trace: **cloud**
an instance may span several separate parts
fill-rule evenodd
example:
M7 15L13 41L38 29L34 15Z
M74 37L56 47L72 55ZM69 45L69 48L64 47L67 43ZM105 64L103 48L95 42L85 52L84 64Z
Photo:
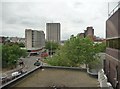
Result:
M105 22L107 18L107 3L103 2L97 3L99 2L85 2L86 0L85 1L73 0L38 0L33 1L24 0L26 1L14 2L16 1L8 2L2 2L2 10L0 9L2 12L2 17L3 31L3 35L8 36L18 36L22 37L26 34L24 32L26 28L29 28L39 30L43 30L45 33L46 29L45 24L48 22L60 22L61 24L61 31L62 39L68 39L71 34L76 34L85 31L82 29L86 29L87 26L93 26L93 27L95 30L95 35L103 37L105 37L104 32L105 34ZM38 2L35 2L36 1Z
M81 2L76 2L73 4L74 8L78 8L84 4Z
M70 21L72 22L70 23L79 24L84 24L84 20L82 19L74 19Z

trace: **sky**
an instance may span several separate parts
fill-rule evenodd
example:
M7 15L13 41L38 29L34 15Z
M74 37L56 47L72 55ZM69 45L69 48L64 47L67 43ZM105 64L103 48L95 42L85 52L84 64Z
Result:
M1 11L0 18L0 24L1 22L0 29L2 29L2 30L0 34L2 36L17 37L25 37L25 29L42 30L46 33L46 23L60 23L61 25L61 40L65 40L69 38L71 34L72 35L77 35L78 33L82 33L87 27L92 26L94 29L94 34L102 38L106 38L105 37L106 20L108 19L108 2L110 2L109 7L112 8L114 7L119 0L105 0L107 1L101 0L58 0L2 0L2 1L0 4L0 13ZM110 8L109 12L111 10Z

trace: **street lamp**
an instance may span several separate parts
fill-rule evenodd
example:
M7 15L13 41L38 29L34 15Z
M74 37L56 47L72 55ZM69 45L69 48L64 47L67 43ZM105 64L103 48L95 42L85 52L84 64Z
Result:
M52 39L51 41L51 58L52 56Z

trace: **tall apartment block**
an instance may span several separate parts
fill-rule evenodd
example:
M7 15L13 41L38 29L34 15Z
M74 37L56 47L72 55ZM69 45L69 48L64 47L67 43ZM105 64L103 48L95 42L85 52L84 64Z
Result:
M89 36L87 37L93 37L94 35L94 31L93 27L87 27L86 29L88 30L84 30L85 37Z
M43 48L45 45L45 35L43 31L34 30L30 29L25 29L25 33L26 45L27 50L37 50Z
M115 89L120 89L120 4L119 7L107 20L106 23L106 47L107 45L106 52L106 57L104 63L104 70L109 82L111 83L114 88Z
M77 37L78 36L84 38L84 37L88 37L92 40L94 41L94 31L93 27L87 27L85 31L84 29L84 33L78 33Z
M61 38L60 34L61 36L60 31L61 28L60 23L46 23L46 37L47 41L54 41L59 43L60 41L60 36Z

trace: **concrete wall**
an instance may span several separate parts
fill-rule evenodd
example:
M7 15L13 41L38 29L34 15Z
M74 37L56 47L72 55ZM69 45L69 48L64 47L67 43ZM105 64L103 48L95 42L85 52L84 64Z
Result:
M60 34L60 30L61 28L60 27L60 23L47 23L46 26L46 37L47 41L51 41L60 42L60 36L61 38Z
M26 29L25 32L25 45L27 49L28 49L32 48L32 30L30 29Z
M85 34L87 35L85 36L94 36L94 31L93 27L87 27L87 30Z
M106 59L104 63L104 69L106 74L108 78L108 80L112 85L115 89L120 89L120 51L117 47L116 50L113 46L113 48L106 48L106 56L105 60ZM109 18L108 19L106 22L106 36L107 40L111 43L111 41L109 40L115 39L119 40L117 39L120 38L120 8ZM120 45L119 43L118 41L118 45Z
M26 44L26 48L29 50L33 48L41 48L45 46L45 35L43 31L32 30L30 29L26 29L25 32Z
M112 15L106 22L106 38L112 38L110 37L114 38L112 37L118 37L119 36L120 38L120 30L119 32L120 28L120 19L119 21L120 15L120 7L119 10Z
M118 16L118 20L119 18L118 23L118 35L120 38L120 8L119 6L119 10L118 13L119 11Z
M119 55L120 54L120 50L110 48L106 48L106 53L110 55L118 60L119 58L118 54Z
M105 72L106 76L107 74L108 80L112 85L113 87L117 87L116 86L118 80L120 82L119 74L120 76L119 71L120 73L119 66L120 61L115 60L115 59L110 56L106 54L106 59L107 59L105 63L105 70L104 68ZM117 69L117 67L118 67L118 68ZM118 87L118 89L119 89L119 88Z

